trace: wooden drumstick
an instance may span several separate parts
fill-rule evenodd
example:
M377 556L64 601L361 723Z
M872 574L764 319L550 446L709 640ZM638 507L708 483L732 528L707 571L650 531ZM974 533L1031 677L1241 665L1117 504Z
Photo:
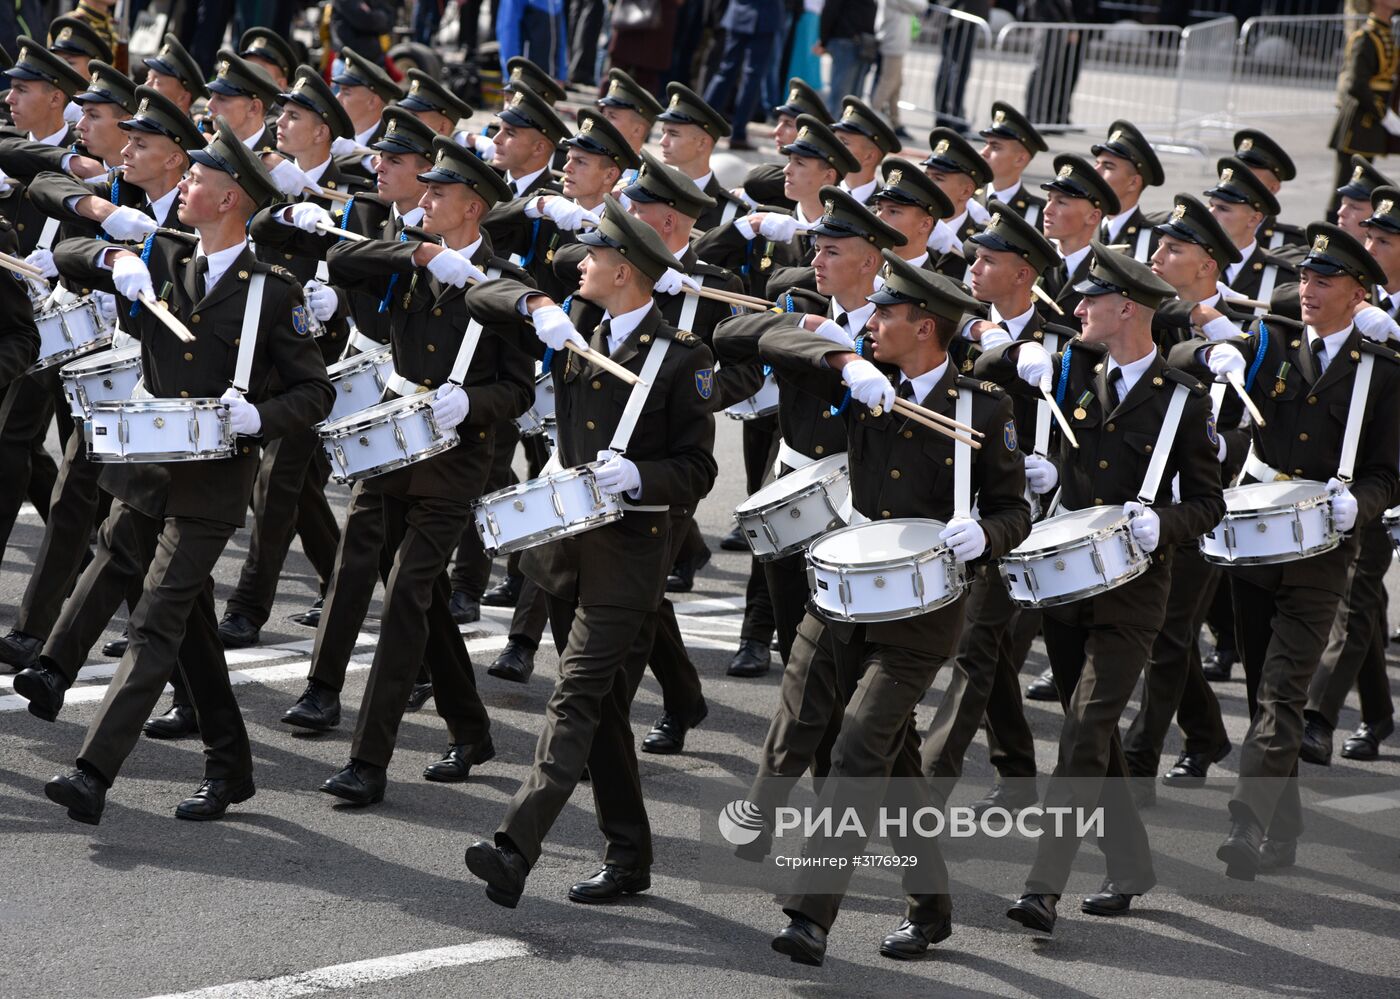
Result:
M921 406L909 400L896 396L892 409L904 415L911 417L920 417L925 421L934 421L947 428L964 432L978 438L985 437L983 433L974 428Z
M754 297L707 287L696 289L683 285L681 293L687 295L700 297L758 311L766 311L774 307L774 303Z
M1042 385L1040 390L1043 398L1067 439L1075 449L1080 448L1077 440L1066 418L1047 387Z
M196 338L154 295L148 292L142 292L139 296L139 301L164 325L182 341L188 343L194 342Z
M314 197L322 197L328 200L339 203L346 203L351 200L351 196L340 192L327 189L315 190L311 188L306 188L304 193Z
M37 267L20 258L4 253L0 253L0 267L40 281L46 281L41 270Z
M640 378L620 365L589 347L580 345L572 340L566 340L565 347L582 358L592 362L604 370L630 385L636 385L642 383Z
M906 411L896 405L902 416L937 432L947 436L974 449L981 449L981 443L966 436L942 424L926 418L920 411L922 407L916 407L914 411ZM896 404L905 400L896 399ZM939 414L930 414L936 416Z
M1231 295L1223 296L1224 300L1231 304L1254 309L1262 309L1267 311L1271 309L1270 303L1242 297L1237 297L1232 294Z
M319 221L316 225L317 230L325 234L335 236L355 242L362 242L371 241L371 237L351 231L333 226Z
M1061 316L1065 315L1064 311L1058 303L1043 289L1039 283L1031 285L1032 294L1038 298L1056 313Z
M1261 426L1265 425L1265 419L1249 395L1241 375L1237 372L1229 372L1226 376L1226 380L1239 396L1254 421Z

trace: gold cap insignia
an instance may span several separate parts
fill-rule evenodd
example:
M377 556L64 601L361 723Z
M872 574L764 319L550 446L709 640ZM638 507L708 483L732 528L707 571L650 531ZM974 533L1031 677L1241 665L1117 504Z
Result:
M72 26L64 26L58 35L56 41L66 41L72 38L74 32Z
M1120 142L1124 134L1122 130L1118 129L1111 133L1108 138L1108 143L1116 143Z
M252 50L260 49L269 47L267 38L263 36L259 36L250 43L249 49Z
M98 73L94 72L91 77L88 84L88 89L95 89L101 81L100 75Z
M998 211L991 214L987 227L988 229L1000 227L1002 219L1002 214Z
M391 119L386 128L385 137L390 137L396 135L398 128L398 119Z
M949 148L950 144L949 140L942 138L932 151L932 156L941 156L946 153Z
M1222 169L1219 180L1219 184L1223 186L1232 182L1234 173L1233 168L1227 167Z
M1067 163L1062 166L1057 175L1058 178L1067 178L1072 176L1074 172L1073 165Z
M27 61L27 46L20 49L16 62L19 63L23 63Z
M797 140L806 140L810 134L810 127L804 125L799 131L796 136Z
M1364 167L1358 164L1354 169L1351 179L1351 183L1356 183L1361 181L1364 175Z
M672 95L669 107L674 109L680 107L681 103L681 96L678 92Z
M1254 144L1252 138L1245 138L1240 141L1237 151L1241 153L1248 152L1252 150Z
M594 126L594 119L590 117L584 119L580 127L580 132L584 133L591 132Z
M791 103L797 102L801 97L801 91L797 88L793 88L790 93L788 98L788 102Z
M408 91L410 95L415 95L419 93L421 89L421 80L415 79L411 83Z
M519 107L525 103L525 98L523 92L515 91L509 106L514 107Z
M230 68L230 62L227 60L221 60L217 67L217 76L226 76Z
M149 96L142 99L137 109L136 116L141 118L149 112L150 102Z
M835 199L826 199L824 203L824 212L829 215L834 213L835 207Z
M902 169L898 169L891 170L886 179L886 185L890 187L896 187L902 182L903 176Z
M998 126L1004 124L1006 117L1005 110L999 109L993 114L993 125Z
M1390 199L1384 199L1378 203L1376 210L1376 214L1383 215L1389 214L1394 209L1394 202Z
M516 82L522 80L524 75L522 67L517 66L511 73L510 80L512 82Z
M1186 204L1178 204L1173 209L1170 218L1171 222L1179 222L1186 216Z
M445 151L440 151L434 165L437 168L441 168L448 165L449 157Z
M842 116L842 121L853 119L857 117L859 113L857 108L853 105L847 105L844 110Z
M1326 253L1330 242L1328 235L1318 235L1314 240L1312 245L1311 252L1316 253Z

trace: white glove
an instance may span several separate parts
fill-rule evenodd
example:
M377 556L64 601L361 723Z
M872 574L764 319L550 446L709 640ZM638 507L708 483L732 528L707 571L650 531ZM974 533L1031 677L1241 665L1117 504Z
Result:
M117 292L127 299L133 301L138 300L143 292L154 295L154 290L150 273L145 263L135 254L124 254L115 261L112 268L113 282Z
M336 221L329 211L323 207L313 203L303 202L292 205L289 211L290 222L283 222L309 233L316 233L318 224L322 224L333 227L337 225Z
M953 517L940 534L940 539L949 547L957 562L964 563L974 560L985 552L987 544L986 533L977 521L967 518Z
M49 279L57 278L58 274L54 262L53 253L49 250L40 248L33 251L24 258L25 262L40 269L44 278Z
M1123 512L1130 518L1129 525L1130 532L1134 540L1144 552L1150 553L1156 549L1160 540L1160 518L1153 509L1135 501L1124 503Z
M878 405L888 411L892 406L896 395L896 389L888 377L869 361L859 358L846 364L842 372L843 379L850 389L853 398L873 411Z
M1392 338L1400 338L1400 327L1388 313L1372 304L1358 310L1354 316L1355 325L1362 335L1372 340L1383 343Z
M82 119L82 106L71 100L66 103L63 112L63 117L64 121L71 125L75 125Z
M1337 530L1344 533L1349 532L1355 525L1358 513L1357 502L1347 486L1334 477L1326 483L1327 490L1331 495L1330 503L1334 524Z
M488 277L459 252L448 248L443 248L427 264L428 272L440 282L458 287L465 287L470 278L478 282L486 280Z
M746 240L751 240L755 239L758 233L756 226L757 214L751 214L736 217L732 223L735 230Z
M458 426L466 417L469 411L469 398L461 387L448 383L438 387L430 407L434 419L439 429L450 430Z
M845 328L830 319L825 319L817 328L816 333L847 350L854 351L855 347L854 341Z
M1016 368L1018 377L1037 389L1050 387L1053 374L1053 362L1050 354L1039 343L1027 342L1018 349L1016 360Z
M358 150L359 146L357 142L352 138L346 137L337 137L332 142L330 150L333 156L345 156L354 154Z
M311 310L316 319L324 323L330 320L338 307L338 297L332 289L319 281L313 279L304 285L304 294L306 303Z
M93 292L93 297L103 321L108 324L115 323L117 316L116 298L113 294L99 291ZM118 346L114 340L113 346ZM119 331L114 331L114 335Z
M261 419L256 407L250 403L234 388L230 387L220 398L224 403L229 415L229 424L232 431L240 435L257 435L261 429Z
M496 145L492 139L487 136L479 134L468 135L468 144L483 160L492 161L496 155Z
M565 342L572 341L582 347L587 347L587 342L578 332L562 309L557 306L548 306L535 310L533 317L536 335L546 346L556 351L565 350Z
M952 252L962 256L962 249L952 228L940 219L936 223L927 241L926 245L929 250L942 254Z
M101 228L115 239L125 241L140 241L157 230L158 226L154 219L142 212L130 207L119 206L101 223Z
M668 268L655 284L655 294L674 295L681 292L683 286L697 291L700 286L699 282L687 275L683 274L675 268Z
M319 194L321 189L295 162L289 159L285 159L270 170L270 174L279 191L285 196L296 196L308 190Z
M1221 380L1226 380L1231 373L1243 375L1246 369L1246 363L1243 354L1234 346L1230 344L1218 343L1207 349L1205 361L1208 369Z
M1400 136L1400 116L1392 109L1388 108L1382 119L1381 123L1383 127L1389 134L1393 135Z
M775 242L787 242L791 240L798 230L800 223L795 217L772 213L764 213L759 229L760 234L766 238Z
M7 174L2 170L0 170L0 196L8 194L11 189L11 180Z
M1037 495L1045 495L1055 488L1058 482L1058 472L1054 464L1044 457L1034 454L1027 454L1024 459L1025 474L1029 486L1032 492Z
M602 221L596 213L567 198L560 196L544 197L541 209L544 216L549 218L560 230L573 232L581 228L586 224L590 226L596 226Z
M594 472L597 484L601 491L635 498L641 487L640 473L635 464L628 459L609 450L605 449L598 452L597 460L605 463Z

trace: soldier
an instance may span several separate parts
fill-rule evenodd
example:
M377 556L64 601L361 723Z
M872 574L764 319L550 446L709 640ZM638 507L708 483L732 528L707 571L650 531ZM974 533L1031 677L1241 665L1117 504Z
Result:
M944 192L951 204L950 216L936 225L930 248L940 253L938 271L957 281L964 280L968 264L962 251L963 243L987 221L987 211L973 198L978 188L992 180L991 168L969 143L951 128L936 128L930 134L931 154L921 164L928 176Z
M143 61L148 70L144 83L178 106L187 116L195 99L208 98L210 94L198 65L175 35L167 32L156 55L147 57Z
M111 45L90 25L78 17L67 15L53 19L49 26L49 50L62 59L80 76L90 77L89 63L94 59L110 65L114 60L114 51Z
M1065 720L1060 736L1058 760L1044 794L1044 808L1103 809L1103 831L1097 840L1107 863L1107 877L1099 892L1082 899L1081 910L1090 915L1113 916L1128 912L1132 899L1155 885L1151 851L1128 787L1118 725L1161 626L1170 583L1173 546L1208 531L1224 514L1215 431L1206 390L1195 378L1169 368L1152 339L1152 314L1175 292L1144 265L1095 241L1092 264L1078 290L1082 333L1055 358L1034 341L1019 341L983 353L975 371L1030 395L1049 383L1056 397L1074 405L1069 415L1080 446L1076 451L1062 437L1056 455L1061 507L1069 512L1099 505L1121 506L1134 541L1150 561L1146 572L1115 588L1042 610L1042 630ZM1008 910L1008 918L1045 935L1054 931L1057 903L1080 845L1080 834L1067 826L1042 833L1024 893Z
M1368 233L1362 223L1372 215L1371 193L1378 187L1396 185L1369 161L1359 155L1353 157L1353 167L1350 177L1345 184L1336 191L1339 200L1336 212L1336 224L1355 238L1363 242Z
M1105 244L1127 244L1129 255L1146 266L1156 248L1153 228L1138 205L1147 187L1160 186L1164 181L1164 173L1160 162L1151 144L1133 124L1120 119L1110 125L1107 139L1091 147L1095 169L1112 190L1119 207L1107 213L1098 233L1098 239Z
M508 60L506 65L507 77L502 87L503 95L513 94L523 87L530 90L544 101L551 109L558 102L566 98L567 93L548 71L524 56L515 56ZM510 101L510 97L505 97L506 104Z
M715 176L710 161L717 139L731 135L731 128L727 120L687 87L674 82L667 86L668 104L658 118L663 124L660 145L663 161L689 176L702 191L717 203L696 222L697 230L704 232L727 225L748 207L742 200L724 189Z
M953 206L943 189L913 164L897 157L890 157L881 166L882 184L869 200L878 218L906 237L906 243L894 249L895 253L915 267L935 271L937 263L930 252L929 243L939 222L952 216Z
M665 110L652 94L643 88L625 72L613 67L609 72L609 87L596 102L602 114L625 139L634 153L640 155L658 117Z
M1043 219L1043 232L1055 242L1060 259L1045 275L1044 286L1059 308L1065 325L1078 329L1077 305L1079 300L1078 285L1084 281L1091 263L1092 241L1104 218L1119 214L1119 203L1110 184L1082 158L1073 154L1063 154L1054 159L1055 178L1040 187L1049 192Z
M423 70L414 68L407 71L407 77L409 81L408 89L404 97L397 102L396 106L409 111L437 134L454 137L460 122L470 118L474 112L468 104Z
M299 61L292 45L278 33L266 27L253 27L244 31L238 42L237 51L240 56L265 71L282 92L290 89Z
M992 180L977 191L977 201L985 207L994 199L1012 208L1033 226L1039 226L1046 201L1029 191L1023 181L1023 174L1037 153L1047 152L1048 148L1042 136L1018 110L1006 102L998 101L992 104L992 124L979 132L985 141L980 153L992 169Z
M1296 178L1296 168L1290 156L1270 136L1256 129L1243 129L1233 134L1234 157L1243 162L1268 189L1276 199L1283 184ZM1266 250L1275 251L1287 247L1306 247L1305 234L1299 227L1279 222L1275 216L1265 217L1258 227L1256 238Z
M206 84L210 94L207 106L209 115L221 117L236 136L250 149L259 154L276 150L275 126L269 126L267 120L278 97L279 88L262 69L246 61L227 48L218 52L215 78Z
M1363 25L1349 35L1337 89L1338 115L1328 144L1336 153L1337 169L1334 189L1343 186L1351 172L1354 154L1370 160L1389 151L1388 123L1394 125L1396 116L1390 105L1400 59L1390 22L1400 7L1398 0L1371 0L1369 15ZM1327 207L1327 218L1334 219L1339 199L1334 193Z
M885 249L884 285L869 298L876 307L869 325L874 362L815 334L822 317L802 316L798 326L773 324L760 341L761 355L779 368L782 378L828 404L842 406L851 437L850 476L854 510L872 521L893 517L929 518L947 524L939 535L959 564L987 565L1022 542L1031 529L1010 400L994 387L959 376L948 352L961 314L976 304L943 277L912 266ZM958 644L966 603L961 597L923 616L857 626L828 619L814 608L804 617L765 747L763 765L749 800L772 801L773 787L761 787L778 746L814 727L808 720L842 715L831 775L821 798L840 814L857 808L864 829L873 829L877 800L862 786L893 780L912 787L913 808L936 807L920 769L914 709ZM904 877L907 916L880 944L880 954L893 959L916 959L951 933L951 904L944 865L933 836L891 835L896 854L919 857ZM772 940L772 948L801 964L820 965L851 872L847 866L839 876L798 881L798 891L780 900L790 923ZM965 408L986 444L974 453L892 411L896 397L906 398L949 417ZM865 848L864 835L809 839L803 854L826 859L848 858ZM957 495L959 475L947 466L968 461L969 495ZM976 521L966 513L976 501Z
M1261 180L1242 162L1231 156L1217 161L1218 182L1205 192L1213 216L1231 239L1237 251L1237 259L1226 268L1219 280L1238 296L1268 302L1281 278L1286 281L1297 274L1287 262L1271 254L1258 244L1256 236L1263 220L1278 214L1279 204Z
M99 536L98 552L79 585L83 603L68 626L79 633L106 622L130 575L145 573L142 595L130 618L130 643L86 737L74 771L51 779L44 792L78 822L98 823L107 792L157 700L184 640L195 635L208 658L178 657L199 718L207 755L205 777L198 790L176 808L176 817L197 820L219 819L229 806L254 795L250 748L214 631L212 571L229 538L244 520L257 464L257 437L274 438L324 418L334 398L319 352L305 332L309 326L299 287L291 277L256 261L247 243L245 228L256 206L276 192L266 170L230 129L222 126L207 149L191 151L192 166L181 184L181 216L199 235L158 233L149 238L147 257L82 238L64 242L56 254L60 271L87 285L114 290L130 300L159 291L173 311L204 335L183 345L142 305L134 319L142 341L143 381L155 398L220 397L227 407L229 428L236 436L232 457L201 461L143 465L113 487L116 500ZM235 352L230 345L241 329L257 335L247 396L229 387ZM250 302L250 291L260 288L261 299ZM21 692L33 701L39 690Z
M1309 225L1310 252L1301 264L1300 301L1304 325L1301 329L1273 316L1245 337L1209 345L1194 339L1172 350L1172 363L1194 371L1244 375L1252 362L1258 376L1246 384L1267 423L1251 425L1251 448L1243 482L1273 481L1286 476L1327 482L1334 527L1346 536L1335 549L1281 564L1230 567L1237 633L1245 665L1251 720L1241 751L1239 775L1230 804L1231 830L1217 853L1229 877L1252 881L1258 872L1292 866L1303 819L1295 774L1304 727L1305 691L1323 652L1358 544L1353 528L1377 518L1395 494L1400 453L1400 424L1395 409L1400 371L1395 352L1362 336L1363 304L1373 285L1386 282L1385 272L1355 239L1328 223ZM1331 414L1355 409L1353 387L1363 371L1370 377L1364 413L1341 422ZM1356 444L1356 467L1341 467L1347 438ZM1381 335L1388 335L1389 318L1375 309L1382 322Z
M369 181L373 180L372 156L366 155L362 151L380 137L383 124L382 113L386 107L403 96L403 92L383 68L350 49L343 49L340 54L342 70L331 78L337 89L337 97L352 122L353 136L338 139L333 151L339 158L340 168L350 174L357 174Z
M879 184L877 172L884 157L901 151L902 144L889 124L860 99L850 96L843 99L841 117L829 127L851 152L858 164L857 169L849 172L842 180L840 186L863 204L868 205Z
M493 841L477 841L465 851L468 869L485 883L489 900L514 908L548 833L587 766L607 850L601 872L569 889L570 901L602 904L648 889L653 852L628 716L652 638L671 554L670 508L698 503L714 483L711 353L698 338L663 321L653 300L654 284L676 260L653 229L628 214L610 197L599 228L579 238L593 248L581 267L582 283L571 313L604 320L592 334L589 346L636 373L655 351L665 351L649 387L641 387L658 416L638 422L626 443L626 458L609 449L624 404L633 391L563 347L585 341L554 302L506 279L471 290L467 301L491 324L533 322L537 338L553 351L551 367L559 400L559 454L564 467L599 460L597 484L624 503L622 519L526 552L524 567L550 595L550 619L560 656L559 676L548 704L533 768L509 805Z
M808 115L829 128L834 121L819 93L798 77L789 79L786 101L773 109L776 120L773 135L776 153L781 157L785 155L784 148L794 142L800 127L797 122L799 115ZM742 185L745 199L755 205L768 205L791 211L795 204L784 192L785 171L783 163L763 162L750 167ZM748 550L745 544L740 550Z

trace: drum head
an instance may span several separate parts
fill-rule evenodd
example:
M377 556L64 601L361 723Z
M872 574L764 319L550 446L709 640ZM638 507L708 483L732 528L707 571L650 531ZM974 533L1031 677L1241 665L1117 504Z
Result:
M1287 481L1253 483L1224 490L1228 509L1231 513L1279 507L1286 507L1316 499L1326 491L1325 483L1313 480L1291 480Z
M322 428L323 432L349 427L380 423L386 416L412 407L417 404L429 403L431 398L426 392L410 396L397 398L378 403L343 418Z
M929 519L904 518L862 524L841 528L822 537L811 546L811 557L826 564L852 566L879 564L920 555L944 545L939 536L946 524Z
M736 510L744 511L764 507L776 500L790 496L808 486L825 478L838 469L845 468L847 464L847 455L843 453L824 458L798 469L792 471L761 488L737 506Z
M1017 551L1035 551L1058 547L1084 538L1093 533L1108 529L1125 519L1120 505L1092 507L1060 514L1034 525L1030 535Z
M105 350L69 363L63 367L62 372L70 374L83 374L95 371L104 371L110 368L126 365L134 359L139 360L142 346L138 343L122 347Z

